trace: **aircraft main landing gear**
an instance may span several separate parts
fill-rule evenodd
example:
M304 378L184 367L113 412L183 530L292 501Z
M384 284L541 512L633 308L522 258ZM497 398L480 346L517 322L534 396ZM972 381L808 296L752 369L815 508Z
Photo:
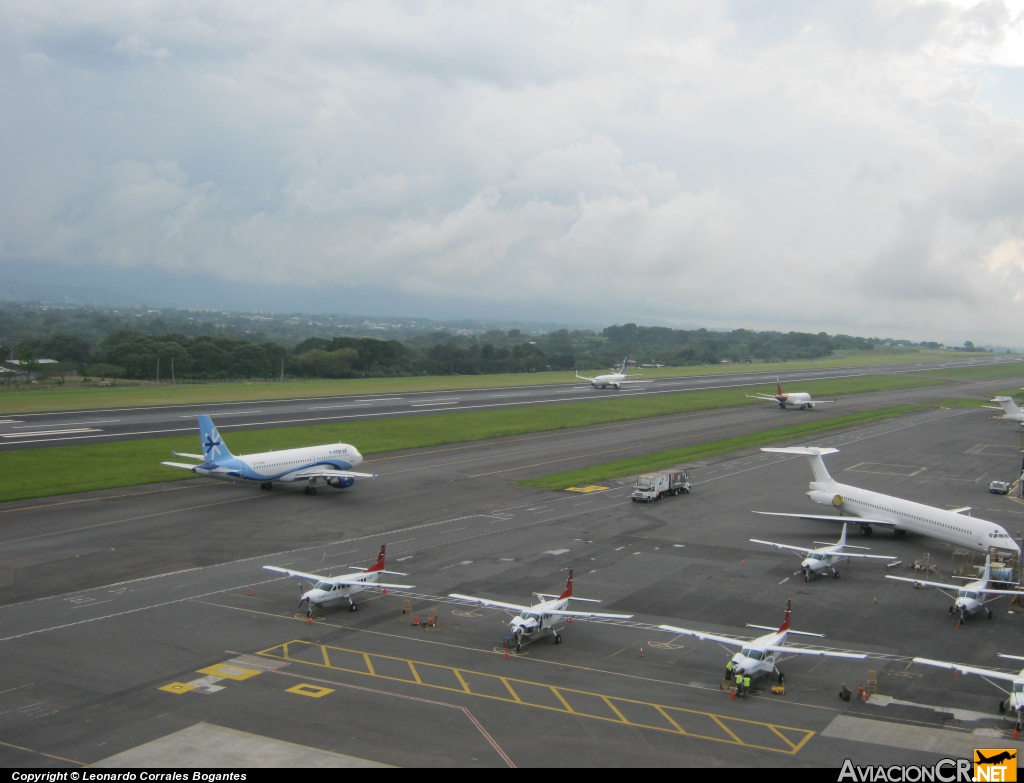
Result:
M991 620L993 615L992 614L991 610L986 607L985 606L985 610L987 614L987 619Z
M308 496L313 496L317 494L317 490L316 487L305 487L304 490L304 494Z
M557 632L554 636L555 645L556 644L560 644L562 640L560 635Z
M861 534L864 536L868 536L872 535L873 531L870 525L861 525Z
M262 490L271 490L273 486L271 482L263 482L260 486L261 491Z

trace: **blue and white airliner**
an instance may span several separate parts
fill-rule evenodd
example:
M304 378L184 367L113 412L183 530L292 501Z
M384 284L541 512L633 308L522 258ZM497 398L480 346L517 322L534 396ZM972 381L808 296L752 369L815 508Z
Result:
M363 457L354 446L342 443L237 456L231 454L209 416L201 413L198 418L203 455L172 452L174 456L200 460L201 464L190 464L162 461L162 465L189 470L200 476L239 483L259 483L262 490L270 490L275 482L287 483L306 482L305 495L315 495L318 482L340 489L349 487L358 479L376 479L374 474L354 472L352 468L362 463Z

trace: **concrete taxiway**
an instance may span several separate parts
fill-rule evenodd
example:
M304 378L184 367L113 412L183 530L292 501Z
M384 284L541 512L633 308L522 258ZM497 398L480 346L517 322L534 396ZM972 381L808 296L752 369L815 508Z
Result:
M813 370L756 372L657 379L651 383L631 385L618 390L599 390L582 383L413 393L347 396L133 408L110 408L93 410L5 415L0 422L0 451L79 443L95 443L177 435L195 431L195 417L200 413L209 413L223 432L406 416L428 415L439 412L498 409L603 399L611 395L652 396L718 389L724 393L758 384L771 384L778 376L784 384L870 375L909 374L932 370L1010 362L1021 364L1017 357L989 356L952 359L946 361L865 367L819 368Z
M803 493L811 476L805 459L754 451L691 466L695 492L649 505L631 504L623 481L591 493L547 492L513 485L526 477L789 422L804 414L756 406L386 455L371 461L379 481L336 493L262 492L200 480L0 505L0 762L10 766L156 764L187 744L223 747L226 764L243 748L268 764L306 746L324 766L360 764L494 766L700 765L837 766L849 755L857 763L929 763L942 754L1008 742L996 705L1001 694L982 681L908 665L914 654L999 668L996 652L1019 654L1024 635L1024 607L996 604L994 620L972 617L957 631L941 595L886 581L885 566L858 562L841 569L842 578L801 582L795 557L748 543L753 536L801 545L839 537L836 525L753 515L751 510L817 511ZM988 481L1019 474L1019 428L974 409L932 409L821 436L811 442L841 449L827 463L839 480L941 506L968 506L1017 535L1024 529L1024 504L986 492ZM866 661L795 659L783 663L789 692L734 701L718 687L727 653L718 646L655 631L660 621L743 636L745 623L778 624L787 600L793 600L793 628L825 633L827 647L870 653ZM607 610L635 614L630 623L565 623L560 646L546 638L504 658L505 614L456 604L443 597L452 591L518 601L559 590L572 567L579 596L602 599ZM268 564L337 575L348 564L367 564L386 542L389 569L408 572L413 594L364 595L357 611L317 612L311 625L297 608L299 585L260 568ZM908 562L928 556L948 578L953 549L935 540L880 532L860 542ZM836 698L841 682L855 688L872 670L886 699L845 703ZM422 622L436 608L438 630L400 621L405 599Z

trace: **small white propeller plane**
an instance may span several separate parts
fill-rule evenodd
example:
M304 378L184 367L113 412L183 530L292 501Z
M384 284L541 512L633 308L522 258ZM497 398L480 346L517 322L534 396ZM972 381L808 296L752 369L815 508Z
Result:
M961 623L965 614L975 614L979 609L984 608L988 619L992 619L992 611L985 605L1005 595L1024 595L1023 590L1006 590L989 588L991 577L991 555L986 557L985 569L980 579L969 582L963 586L939 583L904 577L886 577L886 579L933 587L955 601L948 611L949 616L958 611ZM948 591L955 591L952 595Z
M813 410L815 405L829 403L835 403L837 400L813 400L810 394L805 392L797 392L783 393L781 383L777 377L777 395L770 395L758 393L754 395L744 395L749 398L759 399L768 402L777 403L780 408L785 409L789 408L802 410L809 409Z
M811 575L830 570L834 578L839 578L839 573L834 566L845 558L863 558L870 559L895 560L896 556L871 555L844 551L848 549L871 549L866 547L855 546L847 544L847 525L843 524L841 539L837 543L813 542L824 546L814 549L794 546L756 539L749 539L751 542L774 547L778 549L791 551L803 557L801 565L806 581L810 581Z
M347 601L351 611L356 611L357 607L351 597L368 589L413 589L413 585L386 583L379 580L382 574L405 576L409 574L385 570L385 545L382 545L377 560L373 566L356 572L336 577L311 574L275 566L263 566L264 569L300 579L301 596L299 603L300 609L304 601L307 605L307 615L312 616L313 605L329 608L343 601ZM302 579L311 582L314 586L307 591L302 591Z
M740 674L753 678L764 675L778 674L779 683L784 680L782 673L777 670L777 664L781 659L776 656L782 653L858 659L865 659L867 654L838 652L826 650L792 647L785 645L787 635L792 634L823 638L823 634L796 631L790 630L791 601L788 601L784 620L777 630L770 627L750 624L746 627L770 631L769 633L754 639L742 639L660 624L659 629L666 632L691 636L703 641L708 640L724 645L740 647L740 651L732 656L733 673Z
M990 684L1008 694L1009 698L999 703L999 712L1010 711L1016 713L1016 724L1019 729L1024 723L1024 669L1017 673L1003 671L923 658L915 657L912 662L951 670L955 673L964 675L975 674L986 680ZM999 653L997 657L1020 661L1024 661L1024 657ZM1001 686L991 680L1011 681L1011 690L1007 690Z
M513 617L509 623L510 630L515 641L517 651L521 650L523 639L538 639L553 633L556 645L561 642L561 636L553 627L558 618L599 619L630 619L634 615L571 611L568 607L570 601L580 601L590 603L600 603L600 600L581 598L573 596L573 570L570 570L565 589L559 596L537 593L533 594L542 599L540 603L530 606L526 606L459 594L449 594L450 598L470 602L482 607L493 607L520 614Z
M627 355L623 362L619 372L610 374L602 375L592 378L578 375L578 369L575 374L577 378L588 381L595 388L606 388L610 386L615 389L620 389L623 384L650 383L654 379L640 380L628 380L636 376L627 376L628 364L629 360Z

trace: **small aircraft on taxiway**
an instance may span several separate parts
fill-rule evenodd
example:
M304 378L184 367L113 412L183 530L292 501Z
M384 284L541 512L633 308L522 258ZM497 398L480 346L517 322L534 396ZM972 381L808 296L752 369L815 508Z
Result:
M979 676L990 684L1008 694L1008 699L999 702L999 712L1010 711L1016 713L1016 724L1019 729L1024 723L1024 670L1016 673L990 669L924 658L914 657L911 662L952 670L957 676L974 674ZM992 680L1010 681L1012 689L1008 690L996 684ZM1015 660L1024 661L1024 657L998 653L998 657Z
M590 603L600 603L600 600L573 597L573 569L570 570L565 589L559 596L537 593L533 594L542 599L540 603L530 606L520 605L460 594L449 594L450 598L473 603L485 607L493 607L519 613L508 623L515 642L517 651L521 650L523 639L538 639L553 633L556 644L561 642L560 632L553 627L558 618L599 619L630 619L634 615L572 611L568 609L569 602L574 600Z
M745 675L752 678L777 672L780 683L784 681L782 673L778 671L777 664L780 660L777 655L781 653L859 659L867 658L866 654L838 652L834 651L785 646L787 634L817 637L822 638L823 634L790 630L791 601L788 601L784 620L778 629L748 623L746 627L770 631L769 633L754 639L743 639L666 625L660 625L659 629L666 632L691 636L703 641L708 640L717 642L724 645L740 647L740 651L732 656L732 673Z
M328 608L343 601L348 601L350 611L356 611L357 607L351 597L368 589L413 589L412 585L385 583L380 581L380 575L385 574L408 576L407 574L385 570L385 545L382 545L377 560L374 565L366 569L336 577L311 574L275 566L263 566L263 569L299 578L301 594L299 608L305 602L307 606L307 615L312 616L312 605ZM302 591L301 580L309 581L314 585L309 591Z
M958 626L962 621L965 614L975 614L979 609L984 608L988 619L992 619L992 611L985 605L1005 595L1024 596L1024 590L1015 590L993 589L989 587L991 580L991 555L988 555L982 577L962 585L952 585L905 577L886 577L886 579L933 587L955 601L948 611L949 616L959 611ZM947 590L954 591L953 596Z
M854 546L847 544L847 527L844 523L841 538L837 543L813 542L825 545L815 549L811 549L756 539L749 539L751 542L774 547L778 549L791 551L803 557L801 565L806 582L810 580L812 574L818 574L830 569L834 578L838 578L839 574L835 567L842 559L855 558L861 558L890 560L897 560L896 556L871 555L844 551L848 549L870 549L866 547Z

